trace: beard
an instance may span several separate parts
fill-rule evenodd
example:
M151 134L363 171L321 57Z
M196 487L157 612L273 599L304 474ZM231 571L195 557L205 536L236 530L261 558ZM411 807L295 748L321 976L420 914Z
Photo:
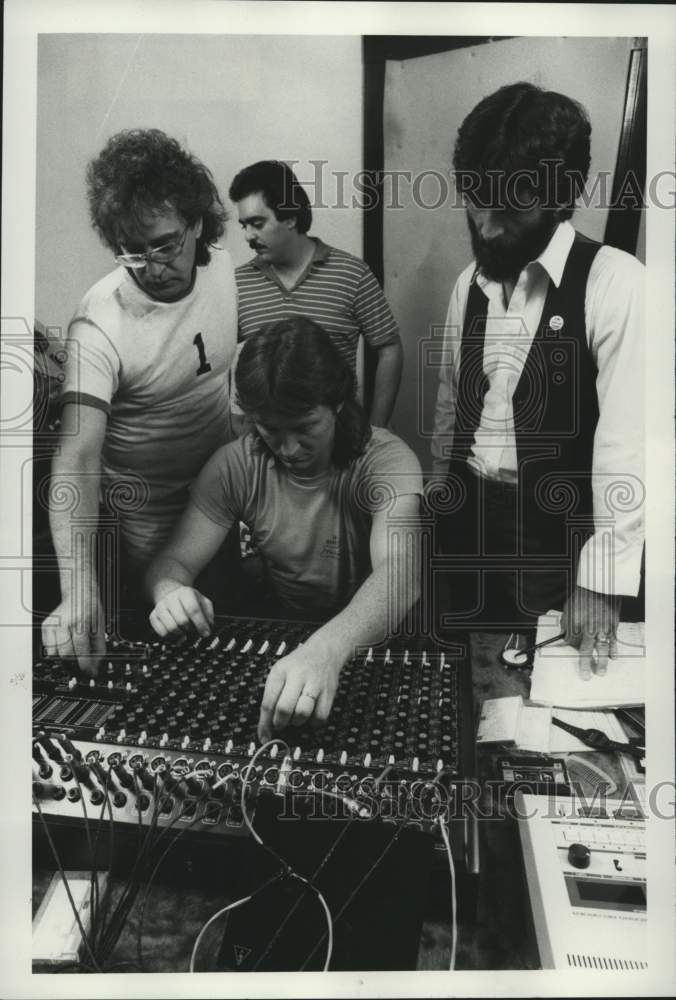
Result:
M472 219L468 216L467 220L475 259L486 277L494 281L501 281L512 278L516 278L527 264L537 258L547 246L558 223L557 219L546 212L527 232L515 238L502 237L489 243L481 238Z

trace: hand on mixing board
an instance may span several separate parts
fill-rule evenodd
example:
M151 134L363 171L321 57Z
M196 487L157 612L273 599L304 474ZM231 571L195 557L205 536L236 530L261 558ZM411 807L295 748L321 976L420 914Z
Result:
M565 603L561 624L562 629L565 633L565 642L579 650L578 672L583 679L590 679L593 672L603 676L607 671L608 658L615 658L617 654L617 643L616 632L619 619L620 603L619 596L600 593L576 586Z
M261 743L271 739L273 730L282 729L288 725L299 726L309 721L321 723L327 720L333 703L342 664L335 662L327 649L311 640L276 662L269 672L264 690L258 727L258 736Z
M162 637L178 632L185 632L193 625L201 637L209 635L214 622L214 613L212 601L190 586L178 586L166 594L158 601L149 618L151 626Z
M98 599L78 601L76 598L70 597L62 601L42 623L42 640L46 656L58 656L64 658L77 658L80 669L89 675L96 676L99 663L106 650L103 609Z

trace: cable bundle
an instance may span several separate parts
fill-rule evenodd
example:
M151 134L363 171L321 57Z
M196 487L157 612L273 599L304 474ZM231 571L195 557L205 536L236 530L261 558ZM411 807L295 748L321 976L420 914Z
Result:
M135 861L118 898L113 907L112 874L114 855L114 824L110 796L112 768L109 764L102 781L103 800L94 838L76 766L73 771L79 790L92 869L90 891L91 926L87 934L72 897L64 870L37 796L33 795L34 802L81 934L86 959L55 971L109 972L124 967L135 967L144 972L143 939L144 918L153 884L161 866L182 836L199 820L198 816L170 837L179 815L162 828L158 823L161 803L158 774L154 774L153 813L146 828L139 808L138 815L138 845ZM323 971L328 971L332 955L334 923L341 917L376 868L401 835L404 825L398 825L386 846L364 874L334 917L315 882L353 823L364 816L358 801L346 797L342 800L350 816L310 878L297 873L271 846L265 843L254 827L247 810L246 792L259 755L275 744L290 748L281 740L271 740L258 749L245 770L241 787L240 802L244 823L255 842L279 863L279 870L254 891L220 909L205 922L194 942L188 970L194 973L197 953L207 929L223 915L250 902L272 884L287 878L298 881L314 893L324 912L327 928L299 967L304 971L320 947L327 941ZM146 885L140 908L136 934L137 961L110 964L110 958L144 881ZM107 811L110 832L109 882L107 894L101 900L97 866L101 833ZM442 817L437 820L447 852L451 877L452 941L450 969L454 969L457 943L457 924L454 869L448 832ZM302 894L291 907L256 962L254 970L260 967L303 899ZM133 776L137 797L143 792L135 772ZM376 780L376 786L382 782L391 768L387 767ZM65 753L60 743L65 763L73 762L73 755ZM221 779L221 785L234 778L232 774ZM326 794L317 788L316 795Z

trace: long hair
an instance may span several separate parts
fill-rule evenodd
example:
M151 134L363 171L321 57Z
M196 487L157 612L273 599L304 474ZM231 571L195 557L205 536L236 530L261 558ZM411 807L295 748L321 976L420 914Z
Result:
M371 428L365 413L356 399L356 381L351 366L341 355L325 330L308 317L299 316L269 324L244 342L236 367L235 381L238 403L247 416L265 419L296 419L319 405L327 406L337 414L333 449L331 460L336 467L346 467L363 451L371 435ZM261 446L266 447L261 438L257 435Z
M283 161L263 160L244 168L234 177L229 189L229 197L233 202L237 202L252 194L261 193L266 204L274 213L278 222L295 216L297 233L304 234L310 229L312 221L312 212L308 196L292 169Z
M205 266L210 258L209 246L214 244L224 233L227 215L209 170L195 157L180 146L178 142L158 129L133 129L122 131L111 137L99 155L88 164L86 175L88 200L92 224L106 245L115 252L119 249L122 224L138 221L144 215L165 210L168 202L191 227L202 218L203 228L196 247L196 264Z
M545 208L553 210L561 220L572 217L576 199L584 187L589 172L591 127L586 111L579 103L555 91L546 91L530 83L520 82L502 87L479 102L464 120L459 128L453 156L453 165L458 189L483 207L527 207L513 189L519 178L528 179L528 190Z

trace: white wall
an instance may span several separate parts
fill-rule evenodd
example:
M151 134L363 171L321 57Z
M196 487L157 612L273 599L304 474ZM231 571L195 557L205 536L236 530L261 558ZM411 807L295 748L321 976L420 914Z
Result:
M362 157L362 77L360 36L170 35L51 35L39 36L38 51L36 316L46 326L65 328L82 293L113 266L110 252L102 245L89 225L84 182L85 166L111 135L125 127L159 127L180 140L209 167L226 202L228 185L238 169L261 158L275 158L300 161L295 168L301 182L315 179L315 169L307 161L318 159L329 161L324 171L359 171ZM332 209L317 209L312 232L350 252L362 254L362 220L359 208ZM233 209L225 243L237 264L252 256L239 232ZM308 186L311 202L315 190Z
M463 209L450 209L453 187L448 177L454 141L460 123L479 100L503 85L524 80L561 92L583 103L592 122L592 161L589 181L599 169L612 172L607 189L610 193L620 133L631 38L515 38L399 62L388 62L385 97L385 168L390 170L435 171L445 176L452 194L440 207L427 209L414 205L410 187L400 183L402 209L386 209L384 224L385 291L402 328L406 357L403 381L392 426L416 451L425 469L429 467L429 437L437 388L437 372L419 361L419 349L434 327L443 325L453 284L472 256ZM591 238L602 239L608 210L591 207L578 210L573 222ZM419 190L423 200L430 206L441 200L442 183L429 176Z

